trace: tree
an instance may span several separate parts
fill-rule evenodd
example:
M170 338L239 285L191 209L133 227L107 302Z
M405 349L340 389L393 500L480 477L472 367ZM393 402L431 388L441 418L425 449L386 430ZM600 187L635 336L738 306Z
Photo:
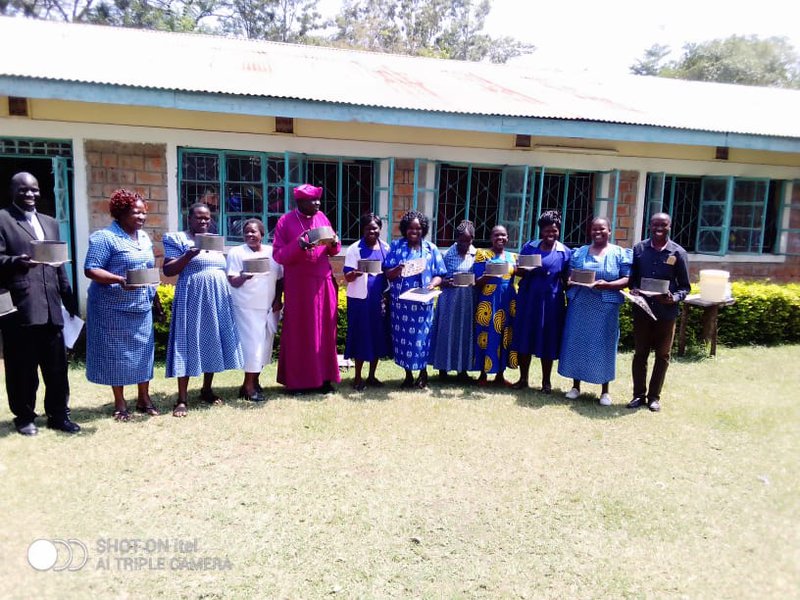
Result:
M646 50L643 59L638 59L635 64L630 67L630 71L634 74L638 75L657 76L663 66L662 62L671 52L670 47L666 45L654 44Z
M682 56L677 60L660 64L665 54L659 57L653 46L645 53L645 57L630 68L632 72L638 74L655 74L659 76L692 80L775 87L800 87L800 57L786 38L776 37L761 39L756 36L734 36L723 39L717 39L700 43L684 44Z
M331 40L337 45L377 51L476 61L488 59L494 62L506 62L509 58L534 51L535 47L509 37L494 38L483 32L485 21L491 9L490 0L372 0L346 0L339 14L333 21L337 29Z
M222 31L250 38L293 43L305 43L311 31L322 29L325 25L317 8L319 0L228 0L225 4L224 15L220 19Z

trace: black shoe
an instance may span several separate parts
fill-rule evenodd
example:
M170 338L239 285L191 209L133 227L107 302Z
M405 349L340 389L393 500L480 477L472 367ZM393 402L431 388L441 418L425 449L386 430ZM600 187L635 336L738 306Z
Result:
M80 432L81 428L79 425L73 422L68 418L61 419L48 419L47 424L48 428L72 434Z
M634 397L626 406L626 408L631 409L635 409L643 406L646 404L646 400L641 397Z
M334 391L336 391L334 387L330 382L331 381L326 381L319 389L318 387L318 392L324 394L331 394L336 392Z
M260 391L256 390L251 395L247 395L243 396L244 399L249 401L256 402L265 402L266 398Z
M660 404L658 400L653 400L655 401L650 402L648 406L649 410L653 412L659 412L661 407L660 408Z
M38 434L38 429L34 422L30 422L23 425L15 425L15 428L18 433L25 436L34 436Z

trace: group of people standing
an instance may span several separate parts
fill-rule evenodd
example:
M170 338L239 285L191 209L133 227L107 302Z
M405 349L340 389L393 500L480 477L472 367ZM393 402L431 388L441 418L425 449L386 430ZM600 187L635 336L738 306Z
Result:
M541 359L542 391L550 394L553 362L559 360L558 372L574 381L567 398L578 398L582 382L602 384L600 404L611 404L607 385L615 378L621 289L629 286L635 295L642 276L669 280L669 294L646 299L658 317L657 322L635 309L634 399L627 406L659 409L660 390L668 367L678 303L689 291L687 253L669 238L669 216L659 212L650 221L651 236L631 252L609 243L610 223L602 216L591 221L591 243L572 252L559 241L561 221L557 211L544 212L538 220L541 239L527 242L519 254L541 256L541 267L520 268L517 255L505 249L509 236L502 225L492 228L490 249L474 248L475 225L466 220L457 227L457 241L443 254L426 238L430 224L425 214L410 210L399 222L401 237L388 244L381 239L382 218L369 212L361 217L362 238L345 252L348 326L345 357L355 360L354 389L384 386L375 375L379 359L392 357L405 372L401 388L426 388L430 364L444 381L454 372L458 383L527 388L532 357ZM214 373L237 368L245 371L239 397L255 401L265 399L258 375L270 360L279 318L283 318L277 379L290 393L328 393L340 379L336 344L337 284L328 258L341 252L338 236L316 243L309 238L309 231L331 225L319 208L323 189L306 184L292 190L297 207L278 220L272 247L264 243L265 229L260 219L250 219L242 226L245 243L224 254L200 249L195 236L208 233L212 221L209 207L199 202L188 208L186 231L164 234L164 275L177 277L167 350L166 376L177 378L178 394L172 413L176 418L188 415L188 378L203 375L200 400L213 405L223 401L212 389ZM78 312L63 265L31 264L27 249L31 239L59 239L56 221L35 211L39 183L28 173L19 173L11 180L12 206L0 212L0 285L10 291L19 314L2 320L7 390L17 432L35 436L34 409L39 365L45 379L48 426L73 434L81 428L70 420L60 305L71 314ZM121 189L109 201L112 224L91 234L83 272L91 281L88 293L86 378L112 388L115 421L131 419L123 386L137 385L136 410L152 416L160 414L149 395L154 353L153 319L163 314L154 286L128 284L127 271L155 267L153 243L144 231L147 203L136 193ZM244 261L252 257L270 260L269 273L262 277L244 271ZM570 285L570 271L577 268L595 271L593 286ZM358 269L360 259L380 261L381 271L369 274ZM656 351L655 367L648 388L646 380L648 354ZM507 368L520 368L520 379L512 385L504 379ZM473 273L474 285L458 283L457 274ZM442 290L438 300L423 297L425 291ZM423 301L407 294L421 289Z

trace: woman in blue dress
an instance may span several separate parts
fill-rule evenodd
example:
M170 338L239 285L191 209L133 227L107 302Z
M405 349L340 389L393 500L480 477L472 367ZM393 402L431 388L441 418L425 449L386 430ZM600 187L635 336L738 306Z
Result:
M571 251L559 241L562 215L556 211L545 211L538 220L541 240L531 240L523 246L520 255L541 255L541 266L529 270L520 268L521 277L517 297L516 313L513 325L514 333L512 348L518 352L521 379L513 386L516 390L529 388L529 372L532 354L540 359L542 371L542 392L548 394L552 391L551 376L553 361L559 357L566 310L565 290L570 268Z
M137 384L136 411L153 416L160 414L149 396L149 383L153 376L154 353L153 304L156 295L155 286L127 287L126 271L155 267L155 261L152 243L147 233L142 230L147 216L147 205L139 194L120 188L112 194L109 205L111 215L114 220L108 228L91 233L83 272L91 281L88 291L86 376L91 382L112 387L114 402L113 419L122 422L129 421L130 415L124 396L124 386Z
M434 308L434 301L422 302L399 299L401 293L414 288L432 289L439 285L446 271L442 256L437 247L424 239L429 229L429 219L418 211L410 211L402 217L399 226L402 238L392 242L384 264L384 270L391 285L391 325L395 362L406 370L401 388L415 387L422 389L427 388L428 378L427 368L430 352L430 337ZM407 276L402 275L407 262L421 260L408 265ZM414 381L413 370L419 370L418 378ZM421 263L421 271L410 267Z
M496 224L491 233L492 248L477 250L474 268L476 279L475 286L478 291L475 314L475 368L481 371L477 384L487 385L487 374L496 374L492 385L501 386L509 385L503 376L506 367L517 368L517 352L511 351L512 333L511 325L516 306L516 292L514 285L516 255L504 249L509 238L505 227ZM488 263L502 263L506 267L502 276L491 276L484 273Z
M472 244L476 230L472 222L465 220L456 228L457 241L448 249L443 258L448 273L442 283L442 294L438 297L432 332L432 366L438 370L440 380L447 380L449 371L457 371L457 381L464 383L474 382L467 372L473 369L474 339L474 289L470 287L454 287L453 278L456 273L471 273L477 251Z
M379 359L391 356L391 342L388 319L383 299L387 284L385 274L367 274L358 270L359 259L377 261L382 264L389 250L389 246L379 238L383 220L375 213L366 213L359 218L363 237L348 248L343 269L345 279L347 283L347 333L344 357L355 360L355 375L353 386L355 390L362 391L367 386L382 387L383 383L377 379L375 374ZM366 382L362 377L363 362L369 362L369 372Z
M213 373L231 369L242 369L243 357L236 330L231 297L227 280L225 256L221 252L201 251L195 244L195 235L207 233L212 217L207 205L198 202L188 208L188 231L164 234L164 275L178 277L173 304L167 353L166 376L178 378L178 398L173 410L173 416L184 417L188 412L188 381L191 376L204 375L200 399L210 404L222 404L222 399L212 392Z
M570 284L567 292L568 304L558 371L563 377L573 378L573 388L565 395L569 399L577 399L580 394L581 380L602 385L599 403L607 407L612 401L609 392L609 383L616 376L616 359L619 336L619 309L625 298L619 291L627 286L632 260L631 251L609 243L610 223L606 218L598 217L591 222L591 244L582 247L574 252L571 261L571 269L587 269L595 271L595 282L589 286Z

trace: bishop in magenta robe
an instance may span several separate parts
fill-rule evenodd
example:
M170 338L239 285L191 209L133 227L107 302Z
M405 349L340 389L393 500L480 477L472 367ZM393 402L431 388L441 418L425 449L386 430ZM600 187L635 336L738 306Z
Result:
M331 226L329 220L319 209L323 189L306 184L293 189L298 208L282 216L276 224L273 247L273 257L284 269L284 315L279 354L277 381L291 391L316 390L324 392L333 391L332 382L340 382L337 353L337 292L329 259L341 250L339 238L317 245L310 244L305 233L318 227Z

